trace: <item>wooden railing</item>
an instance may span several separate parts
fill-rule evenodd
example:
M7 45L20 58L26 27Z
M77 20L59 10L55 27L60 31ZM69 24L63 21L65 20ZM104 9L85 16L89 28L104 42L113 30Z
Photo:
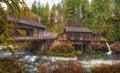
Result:
M57 37L55 36L37 36L39 37L35 36L37 37L33 36L23 36L19 37L14 37L12 38L16 41L32 41L39 40L37 41L41 40L54 39Z

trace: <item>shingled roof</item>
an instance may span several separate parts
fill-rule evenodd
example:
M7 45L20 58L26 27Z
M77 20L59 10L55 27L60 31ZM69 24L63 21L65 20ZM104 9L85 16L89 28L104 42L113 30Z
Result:
M82 27L65 27L65 32L91 32L88 28Z
M17 18L18 17L12 16L12 15L8 15L8 19L9 21L14 21L14 20L17 20L18 23L21 23L26 25L29 25L34 27L43 28L47 27L44 25L38 22L35 21L33 21L23 17L21 17L20 19ZM18 20L17 19L18 19Z

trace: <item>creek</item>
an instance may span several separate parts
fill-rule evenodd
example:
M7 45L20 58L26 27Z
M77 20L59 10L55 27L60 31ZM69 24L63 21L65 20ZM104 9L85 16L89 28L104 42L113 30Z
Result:
M91 68L95 66L99 65L103 63L104 64L111 64L115 63L120 62L120 57L114 54L109 55L103 54L96 54L98 55L91 54L87 54L87 53L80 56L72 57L62 57L54 56L42 55L38 55L31 53L27 51L26 52L20 49L17 49L16 52L19 58L20 63L21 62L24 62L25 63L25 67L26 73L37 73L38 71L37 69L39 65L40 65L44 62L47 61L51 62L62 61L74 60L81 63L83 67L89 70ZM12 53L9 51L3 52L1 49L0 51L0 57L3 57L12 56Z

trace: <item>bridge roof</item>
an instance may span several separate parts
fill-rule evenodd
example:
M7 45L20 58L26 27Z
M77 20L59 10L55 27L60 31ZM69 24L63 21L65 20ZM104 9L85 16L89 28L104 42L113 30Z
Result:
M19 23L31 26L41 28L46 28L46 26L41 23L34 21L31 20L23 17L22 16L19 20L18 17L12 16L13 15L8 15L8 20L11 21L17 21Z
M65 32L91 32L88 28L84 27L65 27Z

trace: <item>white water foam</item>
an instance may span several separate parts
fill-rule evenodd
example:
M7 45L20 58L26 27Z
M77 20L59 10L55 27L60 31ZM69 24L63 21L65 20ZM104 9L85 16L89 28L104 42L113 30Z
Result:
M42 59L51 60L49 61L55 62L59 60L67 61L72 60L77 60L77 57L72 57L74 58L70 57L63 57L51 56L43 56Z
M37 56L32 56L28 55L24 57L24 60L27 60L29 62L34 62L37 58Z
M86 60L78 61L84 66L82 67L89 68L101 65L102 64L107 64L111 65L116 63L120 63L120 60L108 60L98 59L94 60L95 59L91 60Z
M112 54L112 51L107 41L106 44L108 48L108 52L105 54L110 55Z

